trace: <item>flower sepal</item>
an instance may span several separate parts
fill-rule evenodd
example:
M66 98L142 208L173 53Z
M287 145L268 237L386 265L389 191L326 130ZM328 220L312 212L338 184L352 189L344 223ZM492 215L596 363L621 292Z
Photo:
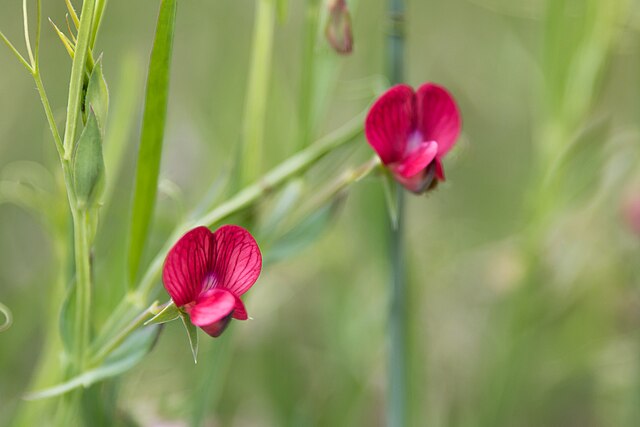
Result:
M187 335L189 343L195 364L197 364L198 345L199 345L197 328L191 321L188 314L180 311L180 317L185 328Z
M144 323L145 326L150 325L167 323L171 321L177 320L182 315L181 311L175 304L171 299L168 303L162 305L158 305L156 301L154 304L149 310L155 316Z

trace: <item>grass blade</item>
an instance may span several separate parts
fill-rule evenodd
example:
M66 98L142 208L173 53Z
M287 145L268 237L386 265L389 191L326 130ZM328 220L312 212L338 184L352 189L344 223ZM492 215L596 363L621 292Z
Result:
M176 0L163 0L161 4L148 74L144 112L138 158L128 256L128 262L130 286L134 286L144 248L148 234L156 200L158 179L165 126L169 88L171 58L176 12Z

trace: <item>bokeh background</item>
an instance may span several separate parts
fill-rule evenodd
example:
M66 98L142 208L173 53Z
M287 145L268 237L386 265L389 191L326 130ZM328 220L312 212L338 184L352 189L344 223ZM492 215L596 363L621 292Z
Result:
M410 289L410 424L417 426L640 426L640 237L623 214L630 199L640 199L639 135L640 99L640 11L636 2L620 0L408 0L406 59L407 82L415 86L429 80L445 85L457 99L464 117L464 135L445 165L449 179L428 196L407 198L407 252ZM194 365L181 324L169 323L149 357L117 381L119 411L142 425L275 426L384 426L389 263L387 210L380 180L373 175L351 186L325 220L308 225L288 246L273 244L265 227L253 227L267 259L271 248L279 248L246 300L253 321L233 323L221 339L201 339L200 361ZM59 273L69 263L56 255L66 238L50 231L67 220L57 161L33 81L4 47L0 59L0 299L14 314L14 326L0 334L0 425L9 425L19 411L31 410L19 401L31 384L46 337L55 332L56 295L51 294ZM149 258L179 219L229 175L240 136L255 5L253 1L192 0L179 2L167 132L156 221ZM114 193L104 210L95 255L96 323L103 321L124 293L127 228L145 76L159 2L110 0L98 44L111 94L110 120L105 148ZM352 7L355 47L352 56L336 57L319 36L316 55L323 65L316 98L314 137L320 137L364 110L385 85L386 3L380 0L361 0ZM276 165L295 150L305 1L291 1L287 19L277 25L268 103L265 168ZM56 114L63 120L71 61L51 28L43 24L42 73ZM296 184L307 201L343 169L364 162L372 153L362 138L327 158ZM3 0L0 27L20 47L20 1ZM63 24L65 9L63 1L45 1L44 15ZM9 183L18 180L34 190L19 196ZM267 218L274 200L261 204L262 218Z

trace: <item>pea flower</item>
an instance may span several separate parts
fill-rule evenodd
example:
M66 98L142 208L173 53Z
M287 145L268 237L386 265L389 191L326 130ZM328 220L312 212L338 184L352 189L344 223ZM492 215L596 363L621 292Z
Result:
M248 315L240 296L252 287L260 275L262 264L262 257L256 241L248 231L241 227L233 225L224 225L213 233L208 228L201 226L186 233L169 251L163 267L163 284L176 306L188 314L191 322L213 337L217 337L224 331L231 319L246 320Z
M442 160L455 144L461 129L461 117L454 99L444 88L432 83L425 83L415 91L408 85L396 85L385 92L371 107L365 122L365 132L367 140L397 181L410 191L420 194L434 187L445 178Z

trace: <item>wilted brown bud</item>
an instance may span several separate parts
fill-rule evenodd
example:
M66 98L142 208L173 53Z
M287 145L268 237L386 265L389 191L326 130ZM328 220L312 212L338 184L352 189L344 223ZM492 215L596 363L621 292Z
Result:
M345 0L329 0L327 5L328 9L328 17L325 32L326 38L329 43L337 53L346 55L351 53L353 48L353 38L351 20L350 14Z

